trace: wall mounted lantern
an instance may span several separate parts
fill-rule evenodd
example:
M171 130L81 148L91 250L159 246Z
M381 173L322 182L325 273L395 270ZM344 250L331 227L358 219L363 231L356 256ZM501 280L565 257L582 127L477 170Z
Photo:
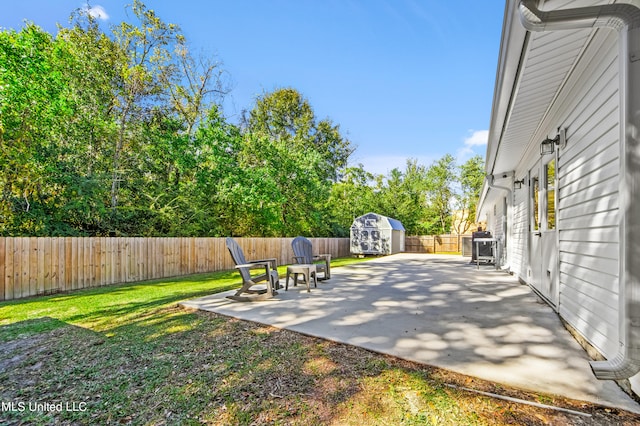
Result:
M563 149L566 145L566 136L565 129L560 128L557 136L553 139L547 138L542 141L540 145L540 155L542 156L554 153L555 149L555 145L559 145Z
M553 154L555 150L555 145L559 144L559 142L560 138L558 134L554 139L547 138L542 141L540 145L540 156L544 155Z

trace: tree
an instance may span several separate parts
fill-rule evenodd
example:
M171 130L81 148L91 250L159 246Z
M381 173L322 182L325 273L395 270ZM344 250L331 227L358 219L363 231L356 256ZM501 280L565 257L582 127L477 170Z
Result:
M278 214L277 220L272 214L270 223L259 222L264 232L279 235L289 235L306 234L325 235L331 231L330 214L327 204L331 186L339 172L345 165L351 150L349 142L340 135L339 127L326 120L317 123L311 104L294 89L280 89L257 99L254 108L244 116L243 131L242 166L252 174L261 177L260 186L270 188L260 205L269 200L268 207L275 207ZM260 212L272 211L263 207Z
M183 124L184 132L190 136L195 132L199 124L206 116L209 109L215 107L216 103L229 93L229 85L224 81L225 72L221 67L221 63L209 58L201 58L197 59L192 56L183 40L178 41L174 54L174 73L166 73L159 76L165 79L164 83L169 92L171 106Z
M257 99L254 108L244 116L244 126L247 132L264 135L268 137L282 142L292 150L313 150L320 154L324 161L319 165L326 179L335 181L339 178L341 170L347 166L348 159L354 150L349 140L342 136L338 125L334 125L328 118L318 122L309 101L296 90L291 88L284 88L265 94Z
M69 229L58 230L56 209L64 200L64 193L70 182L66 178L66 168L78 145L67 137L69 125L73 120L75 105L70 95L70 80L66 74L67 54L59 49L59 45L49 34L32 24L27 24L20 32L10 31L0 32L0 136L0 166L4 172L0 176L2 220L0 232L11 235L45 235L58 232L69 232Z
M75 25L69 28L59 28L55 41L56 48L53 60L67 82L65 97L70 106L70 111L56 137L56 142L61 154L51 158L57 158L59 169L56 176L64 189L59 203L51 214L58 223L63 223L82 235L106 234L110 228L108 207L109 203L109 175L113 142L118 134L114 121L114 82L119 81L119 71L127 56L116 43L100 30L97 22L88 16L77 15Z
M374 188L372 184L374 180L374 175L364 170L363 164L359 164L355 167L349 167L345 169L342 178L331 186L331 191L327 203L328 216L330 225L330 234L336 236L344 237L349 236L351 224L355 218L367 212L374 210Z
M463 234L467 232L475 220L476 212L476 205L479 199L485 175L484 170L484 161L481 156L477 155L458 167L458 180L460 191L455 195L456 207L460 215L460 220L454 221L455 232L459 234Z
M136 151L135 145L138 140L140 122L150 119L150 114L159 107L158 102L167 91L166 84L172 80L171 74L175 71L171 63L171 53L175 44L183 42L184 38L177 25L164 23L153 11L148 9L140 0L134 0L132 7L135 17L140 21L137 26L123 21L114 31L115 40L127 56L119 75L119 80L114 88L114 109L117 115L118 134L114 142L111 187L111 207L115 210L118 205L121 183L125 175L125 168L130 168L132 164L127 164L127 155Z
M434 162L428 169L426 174L428 191L427 195L428 213L426 232L435 235L449 232L452 216L451 205L454 193L453 189L453 185L456 179L455 172L455 161L452 155L447 154L440 159Z
M378 207L376 211L382 214L400 220L403 224L407 233L415 235L423 233L423 223L426 212L427 191L426 168L418 163L416 159L407 159L404 173L396 168L389 173L385 180L379 182L377 197Z
M259 202L258 216L253 220L258 227L249 235L272 236L292 236L300 234L311 234L320 235L324 234L325 222L324 204L329 195L330 184L322 175L321 170L322 158L315 150L293 149L284 141L267 137L263 134L245 133L243 137L243 149L241 153L241 166L253 181L248 184L257 196L252 200L255 207Z

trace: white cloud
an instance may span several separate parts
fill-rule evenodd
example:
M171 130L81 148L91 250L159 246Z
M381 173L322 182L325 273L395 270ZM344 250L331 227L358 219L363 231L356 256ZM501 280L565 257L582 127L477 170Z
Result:
M488 138L489 130L481 130L479 131L473 131L473 133L464 140L464 144L468 147L486 145L488 142Z
M464 146L458 149L456 153L456 157L458 164L465 162L475 154L474 148L475 148L487 145L488 141L489 130L483 130L475 131L471 130L470 132L471 134L464 139Z
M99 5L94 5L96 6L87 6L86 10L91 17L98 19L105 21L109 19L109 16L106 11L103 7Z

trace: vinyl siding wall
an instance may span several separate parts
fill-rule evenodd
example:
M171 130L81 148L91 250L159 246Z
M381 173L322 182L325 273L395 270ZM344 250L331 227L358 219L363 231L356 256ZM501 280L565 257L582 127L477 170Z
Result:
M579 84L566 85L572 89L559 97L567 117L561 124L568 128L567 148L560 150L558 175L559 181L558 205L560 302L559 314L607 358L617 354L619 345L618 314L619 231L618 222L618 177L620 166L619 92L617 34L603 29L594 38L589 48L598 50L592 61L583 63L576 71L582 71Z
M620 164L619 92L617 33L601 29L589 42L587 51L577 65L531 140L537 145L547 134L553 138L559 125L567 129L567 146L558 153L557 226L559 234L559 282L560 290L558 313L566 321L605 357L613 357L619 349L618 279L619 267L618 185ZM528 173L541 158L536 145L521 162L515 171L515 180L525 179L525 184L513 193L511 237L507 260L512 272L525 282L530 283L528 275L529 263L530 186L527 180ZM494 217L493 205L487 218L489 230L497 234L502 231L502 214L500 201L491 201L498 206Z
M523 281L527 282L527 266L529 257L528 244L529 223L528 202L530 189L525 182L520 189L514 190L514 202L512 218L513 222L512 229L512 240L510 250L509 249L511 271ZM524 177L526 182L526 174L523 172L515 177L517 181Z
M486 222L486 230L490 232L492 237L500 239L503 248L504 248L505 238L504 228L506 224L506 213L502 196L498 197L494 197L489 201L490 211L484 219ZM501 251L502 259L499 260L501 265L504 266L508 259L504 249ZM505 193L501 190L495 190L501 194Z

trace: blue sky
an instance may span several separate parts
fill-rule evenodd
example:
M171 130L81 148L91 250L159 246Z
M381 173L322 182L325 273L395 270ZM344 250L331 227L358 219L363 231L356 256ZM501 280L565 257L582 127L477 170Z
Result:
M330 118L357 147L352 164L362 163L367 171L385 174L394 167L404 168L407 158L414 158L426 166L449 152L462 162L474 154L485 154L505 1L376 0L148 0L144 3L166 22L180 25L195 54L213 56L222 63L232 82L232 90L225 103L225 115L234 123L243 109L250 109L257 95L282 87L294 87L308 99L319 119ZM81 0L18 0L0 4L0 27L19 30L27 19L55 35L57 23L67 25L70 12L87 4ZM133 0L94 0L89 3L107 26L128 19L126 6Z

